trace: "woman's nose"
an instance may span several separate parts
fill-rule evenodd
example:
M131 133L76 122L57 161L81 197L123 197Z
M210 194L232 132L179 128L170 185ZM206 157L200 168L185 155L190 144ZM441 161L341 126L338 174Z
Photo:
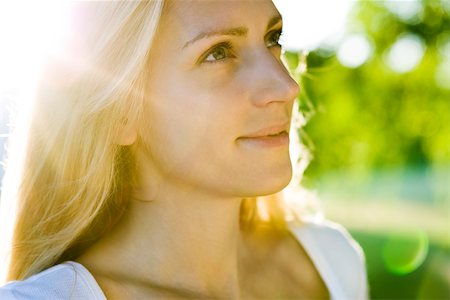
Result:
M272 102L289 102L294 100L297 96L300 90L299 86L295 80L291 76L288 71L279 58L275 57L273 53L268 51L260 54L258 59L254 62L253 75L251 79L254 85L252 100L253 104L259 106L264 106Z

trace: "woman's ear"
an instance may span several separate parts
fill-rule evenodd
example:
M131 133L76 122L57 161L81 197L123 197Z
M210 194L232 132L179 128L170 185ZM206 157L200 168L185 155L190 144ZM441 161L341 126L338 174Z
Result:
M124 121L122 127L118 133L116 143L120 145L125 146L132 145L137 139L137 132L136 127L135 125L130 123L131 122Z

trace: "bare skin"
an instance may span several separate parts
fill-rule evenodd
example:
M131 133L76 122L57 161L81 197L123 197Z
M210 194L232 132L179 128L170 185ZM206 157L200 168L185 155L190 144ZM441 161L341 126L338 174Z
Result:
M242 232L239 223L239 211L242 198L277 193L289 183L293 173L287 144L274 147L255 146L240 139L256 131L278 124L288 131L294 100L300 89L290 76L280 59L281 49L278 43L281 19L271 0L242 1L238 0L187 1L173 0L164 10L160 25L151 49L149 67L152 75L148 82L147 105L148 126L125 132L119 144L130 144L134 147L138 165L138 184L131 195L129 208L114 229L103 237L76 260L93 274L108 299L189 298L257 299L278 297L319 299L328 297L327 290L312 263L301 246L290 234L261 229L251 234Z
M100 263L107 263L110 258L97 256L92 257L84 256L77 260L90 270L108 299L225 299L253 299L257 300L264 299L330 299L328 289L313 263L301 245L289 232L278 232L263 227L253 232L242 233L238 251L238 292L232 296L220 294L204 294L193 291L186 291L181 289L156 285L155 282L147 283L137 281L133 278L128 278L116 270L108 267L102 270ZM110 265L115 260L109 260Z

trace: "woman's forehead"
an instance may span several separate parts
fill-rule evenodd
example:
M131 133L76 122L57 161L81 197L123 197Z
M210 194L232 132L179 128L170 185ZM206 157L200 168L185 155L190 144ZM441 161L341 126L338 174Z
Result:
M167 30L173 33L177 32L186 38L197 36L205 31L220 30L227 28L247 28L256 27L264 29L270 20L281 16L280 15L271 0L168 0L165 5L161 19L162 31L167 34Z
M241 26L245 24L236 24L237 22L244 23L263 21L278 14L278 12L271 0L168 0L163 10L162 21L170 23L175 22L186 29L196 28L202 26L208 26L206 27L225 25L236 25Z

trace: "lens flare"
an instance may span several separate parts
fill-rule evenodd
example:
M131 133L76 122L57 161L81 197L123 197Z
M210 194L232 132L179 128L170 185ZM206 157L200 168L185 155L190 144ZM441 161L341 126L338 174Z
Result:
M429 246L429 242L428 237L425 231L420 229L419 229L405 233L394 232L390 234L384 245L382 252L383 260L386 268L391 272L398 275L404 275L413 272L422 265L428 254Z

